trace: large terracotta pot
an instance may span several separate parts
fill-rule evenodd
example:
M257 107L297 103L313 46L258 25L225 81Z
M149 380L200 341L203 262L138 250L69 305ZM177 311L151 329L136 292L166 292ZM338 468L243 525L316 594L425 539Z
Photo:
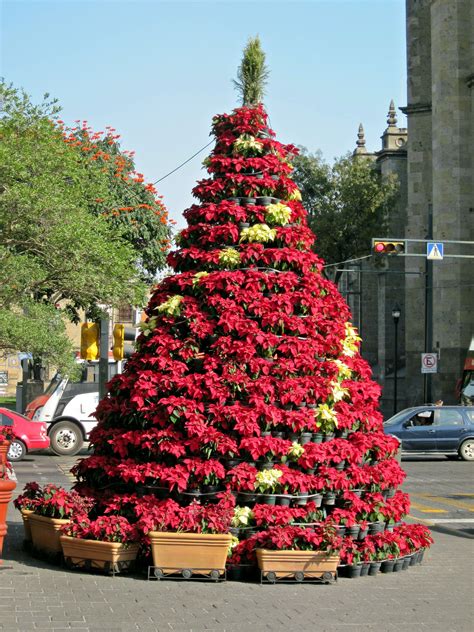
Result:
M32 513L28 517L28 522L30 526L32 542L34 548L41 552L54 554L61 553L62 549L60 539L60 530L62 526L68 524L70 520L62 519L56 519Z
M190 571L197 574L210 574L220 576L224 571L229 547L231 543L231 534L215 534L160 532L153 531L148 534L150 538L154 566L165 574L181 572L185 576L190 576L183 571Z
M340 559L338 555L331 554L325 551L276 550L258 549L257 547L256 552L259 568L270 581L285 577L291 577L301 581L305 577L314 578L318 578L329 581L335 578L337 569Z
M0 558L2 554L4 538L7 532L6 515L7 515L8 505L12 497L12 493L16 486L16 482L5 478L0 478ZM0 466L0 474L1 472L1 464Z
M108 542L77 538L61 535L60 540L64 557L67 564L74 566L103 569L109 571L116 572L128 568L135 560L137 556L139 548L139 544L132 544L126 545L116 542Z
M34 513L33 510L27 509L21 509L20 511L22 516L24 529L24 540L27 542L31 542L32 538L31 533L31 529L29 521L29 516Z
M0 440L0 468L8 463L7 462L7 456L9 449L10 445L10 441L4 441Z

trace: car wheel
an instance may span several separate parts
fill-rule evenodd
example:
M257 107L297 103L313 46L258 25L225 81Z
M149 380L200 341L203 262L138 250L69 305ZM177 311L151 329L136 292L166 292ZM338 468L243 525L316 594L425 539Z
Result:
M81 431L77 425L68 421L64 421L58 423L53 426L50 432L50 447L55 453L61 456L74 456L79 452L83 444L83 439Z
M10 444L9 450L7 454L7 459L14 462L22 460L26 454L27 450L25 445L22 441L18 439L14 439Z
M467 440L462 443L459 449L459 454L462 459L466 461L474 461L474 439L472 438Z

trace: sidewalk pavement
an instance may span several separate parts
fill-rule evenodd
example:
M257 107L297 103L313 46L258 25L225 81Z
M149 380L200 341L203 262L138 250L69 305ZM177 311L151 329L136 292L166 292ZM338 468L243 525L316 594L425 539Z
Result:
M19 513L12 509L9 514L9 528L4 549L4 567L0 572L0 630L7 632L31 632L36 630L90 632L204 632L262 632L266 631L305 632L420 631L467 632L472 630L474 593L473 570L474 540L458 535L434 532L435 543L420 566L414 566L403 572L356 579L339 579L334 585L302 584L265 585L233 582L215 583L196 581L149 581L137 576L120 575L115 578L66 570L31 557L22 550L23 529ZM68 486L70 482L52 461L49 480ZM23 471L18 486L19 492L26 481L35 477Z

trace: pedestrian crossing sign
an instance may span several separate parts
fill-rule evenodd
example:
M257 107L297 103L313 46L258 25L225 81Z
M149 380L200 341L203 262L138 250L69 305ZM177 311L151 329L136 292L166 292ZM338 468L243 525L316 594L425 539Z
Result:
M426 255L428 260L443 260L444 254L444 242L427 242L427 251Z

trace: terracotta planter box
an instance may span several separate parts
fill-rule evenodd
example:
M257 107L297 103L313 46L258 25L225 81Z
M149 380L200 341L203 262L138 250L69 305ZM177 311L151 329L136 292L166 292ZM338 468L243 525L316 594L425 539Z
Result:
M25 509L21 509L20 511L22 516L24 529L24 540L27 542L31 542L32 538L31 533L31 529L29 521L29 516L34 513L33 510Z
M33 547L42 552L54 554L61 553L62 549L60 541L60 530L62 526L68 524L69 520L63 519L56 519L32 513L28 517L28 521L31 531L31 535Z
M148 534L150 539L154 566L162 570L165 575L189 570L194 573L207 575L216 570L220 575L224 572L229 547L231 543L231 534L214 534L162 532L153 531Z
M285 577L293 577L297 580L302 581L305 576L312 578L320 578L326 581L332 581L336 576L337 567L340 561L339 556L322 551L278 550L257 549L256 551L258 566L266 578L270 581Z
M129 568L132 562L136 560L139 548L139 544L132 544L126 545L116 542L110 542L82 539L61 535L59 539L61 544L64 557L67 564L77 567L83 567L100 569L115 572Z
M2 554L4 538L7 532L6 515L7 515L8 505L12 497L12 493L16 486L16 482L9 479L2 478L0 481L0 558Z

